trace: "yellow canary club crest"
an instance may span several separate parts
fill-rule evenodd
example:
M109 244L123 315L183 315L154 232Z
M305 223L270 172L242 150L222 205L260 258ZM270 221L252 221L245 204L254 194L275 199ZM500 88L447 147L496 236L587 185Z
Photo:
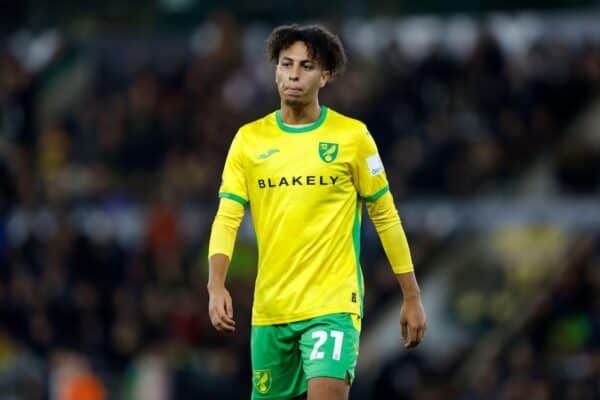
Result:
M339 146L337 143L319 142L319 146L318 148L320 157L324 162L329 163L333 162L336 158L338 154Z
M253 382L255 387L258 392L263 394L268 392L271 388L272 382L272 377L271 372L268 368L264 370L254 370L253 378Z

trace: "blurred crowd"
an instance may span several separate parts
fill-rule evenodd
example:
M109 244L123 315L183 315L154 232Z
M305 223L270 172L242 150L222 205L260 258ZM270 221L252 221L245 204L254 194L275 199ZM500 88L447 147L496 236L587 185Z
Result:
M246 31L226 15L220 15L189 44L187 38L123 37L76 41L60 35L44 65L34 64L7 37L0 45L0 390L17 398L43 399L48 390L57 399L189 399L189 393L204 393L210 398L242 399L250 391L249 323L256 256L251 235L240 235L228 285L233 297L238 330L234 336L218 335L210 326L206 312L206 247L222 166L229 143L239 126L279 107L271 69L262 46L266 36ZM436 45L417 60L405 54L401 46L393 41L373 58L349 47L350 70L323 91L322 103L366 122L378 144L397 200L423 195L465 196L513 192L515 180L541 156L555 159L557 184L565 193L597 193L600 180L580 164L576 149L566 155L562 148L569 125L600 93L600 44L593 41L573 45L556 40L534 42L524 57L511 58L489 32L481 31L472 50L460 57ZM366 243L363 264L367 288L366 316L375 316L380 306L399 293L377 243ZM415 265L423 265L444 243L426 231L409 232ZM552 356L523 345L530 364ZM600 147L585 150L587 160L600 160ZM246 41L254 36L261 38L257 45Z
M600 314L597 297L600 271L600 238L599 234L581 233L566 241L547 230L545 239L537 241L541 244L561 243L559 251L546 249L560 259L559 268L550 268L532 263L520 267L530 269L529 273L505 270L509 265L499 266L484 262L488 274L475 273L485 281L479 285L462 283L463 294L460 289L451 299L465 303L465 297L473 296L473 290L480 291L478 299L470 302L469 310L459 319L471 329L477 338L464 349L458 349L451 357L429 360L421 354L403 353L387 362L374 384L374 398L412 399L507 400L531 399L538 400L592 400L600 397ZM490 338L482 325L493 323L494 318L503 333ZM456 278L473 279L473 274L458 272ZM470 358L476 352L483 355L474 364ZM510 293L498 304L503 291ZM541 268L543 275L530 271ZM456 307L449 305L449 313ZM402 375L411 379L399 379Z
M523 398L538 399L594 399L600 397L600 311L597 295L600 286L600 236L583 235L572 249L571 257L567 259L567 266L546 297L540 302L536 311L520 332L512 338L506 348L475 381L472 390L465 398L470 400L494 398L515 399Z

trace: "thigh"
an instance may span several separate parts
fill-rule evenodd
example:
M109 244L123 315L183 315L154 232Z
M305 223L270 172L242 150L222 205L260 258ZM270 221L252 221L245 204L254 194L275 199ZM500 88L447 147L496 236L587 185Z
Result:
M348 400L350 387L348 381L335 378L319 377L315 378L311 378L308 382L308 395L307 400L321 400L325 399L330 400Z
M348 387L354 379L355 368L357 362L359 346L360 322L356 316L345 313L339 313L318 317L306 322L308 324L303 331L300 341L300 347L302 354L304 372L308 380L315 378L334 378L341 381Z
M302 365L302 359L298 344L299 335L286 325L275 325L273 326L253 326L251 334L251 352L253 375L252 399L291 399L307 392L307 384Z

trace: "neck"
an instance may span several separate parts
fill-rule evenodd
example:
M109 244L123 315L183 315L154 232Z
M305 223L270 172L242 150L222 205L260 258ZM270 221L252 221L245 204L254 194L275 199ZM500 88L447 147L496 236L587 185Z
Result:
M289 105L282 101L281 104L281 111L280 111L282 120L285 124L294 125L310 124L318 120L321 113L321 108L317 100L308 104L296 105Z

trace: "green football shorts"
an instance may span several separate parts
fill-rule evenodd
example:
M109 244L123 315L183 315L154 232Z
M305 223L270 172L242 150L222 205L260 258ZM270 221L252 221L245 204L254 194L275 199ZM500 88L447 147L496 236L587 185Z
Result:
M291 399L306 392L308 379L319 377L327 377L343 379L352 382L357 361L359 348L360 318L354 314L341 313L321 316L312 319L285 324L262 326L252 326L251 339L251 353L253 373L253 384L252 399Z

